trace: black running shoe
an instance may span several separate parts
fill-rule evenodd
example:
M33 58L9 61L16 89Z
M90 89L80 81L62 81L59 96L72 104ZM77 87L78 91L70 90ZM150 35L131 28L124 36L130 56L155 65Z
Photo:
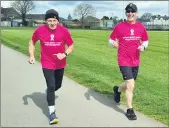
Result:
M137 117L134 112L133 108L129 108L131 109L127 109L126 115L129 120L137 120Z
M118 92L118 88L120 88L118 86L114 86L113 90L114 92L114 99L116 103L119 103L120 102L120 98L121 92Z

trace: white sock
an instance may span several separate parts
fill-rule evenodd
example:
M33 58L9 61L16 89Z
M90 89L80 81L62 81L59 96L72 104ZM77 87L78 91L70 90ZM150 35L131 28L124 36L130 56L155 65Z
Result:
M55 111L55 107L53 106L48 106L49 110L49 112L50 114L54 112Z

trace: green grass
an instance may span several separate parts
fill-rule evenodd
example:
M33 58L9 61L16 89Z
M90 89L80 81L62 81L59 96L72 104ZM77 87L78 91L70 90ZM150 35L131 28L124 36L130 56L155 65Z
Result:
M111 48L113 47L108 46L108 41L111 31L83 30L70 30L75 44L75 51L69 56L67 60L68 64L65 71L66 75L81 84L87 87L99 92L107 95L112 97L112 89L115 84L120 84L122 81L122 77L118 68L116 54L117 50ZM138 76L138 80L136 82L136 88L135 88L133 105L135 109L165 124L169 125L168 120L168 113L169 115L168 106L169 101L168 96L168 40L168 31L164 32L150 31L148 33L150 38L149 45L147 51L141 54L141 64ZM1 29L2 39L2 43L15 49L28 55L28 42L34 29L29 28L14 29L7 28L9 29ZM37 43L35 52L37 60L39 60L39 43ZM124 92L122 98L122 103L125 103Z

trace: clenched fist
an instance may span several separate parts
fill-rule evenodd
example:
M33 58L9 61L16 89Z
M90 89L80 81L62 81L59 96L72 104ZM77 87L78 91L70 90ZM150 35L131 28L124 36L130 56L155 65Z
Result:
M35 57L32 56L30 57L28 62L31 64L34 64L35 62Z
M138 47L138 50L142 52L145 50L144 46L142 45Z

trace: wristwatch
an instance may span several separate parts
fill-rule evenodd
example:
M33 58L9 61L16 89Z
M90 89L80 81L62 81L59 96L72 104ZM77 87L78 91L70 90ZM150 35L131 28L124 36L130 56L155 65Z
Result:
M146 49L144 45L141 45L144 47L144 51Z

